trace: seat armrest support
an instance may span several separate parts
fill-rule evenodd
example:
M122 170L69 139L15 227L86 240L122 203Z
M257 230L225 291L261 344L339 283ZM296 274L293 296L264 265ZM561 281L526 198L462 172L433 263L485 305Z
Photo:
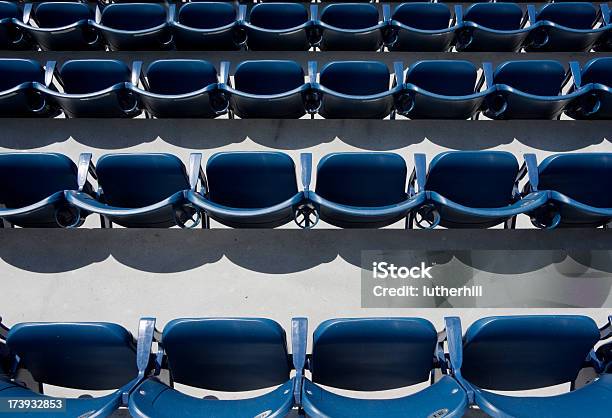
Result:
M524 165L526 173L528 176L530 191L534 192L538 191L539 183L538 166L537 159L535 154L528 153L524 155L524 161L525 161ZM520 176L522 170L518 172ZM522 174L524 177L524 173Z
M191 153L190 155L188 171L189 181L190 187L193 192L197 190L198 181L200 181L201 187L203 194L207 194L207 182L206 177L201 165L202 157L202 153Z
M484 77L485 83L485 88L488 89L492 87L494 82L493 77L493 67L491 62L483 62L482 66L483 70Z
M301 175L301 179L303 188L305 192L310 191L312 172L312 153L300 153Z
M308 322L307 318L293 318L292 321L291 331L292 339L292 356L293 366L296 372L294 390L294 401L299 408L302 402L301 397L302 387L304 376L304 371L306 360L307 341L308 333Z
M85 186L87 185L88 175L90 175L96 180L98 179L94 164L93 164L92 160L92 153L83 153L79 156L77 180L78 191L83 191Z
M581 87L582 86L581 71L579 62L575 61L572 61L569 63L571 75L573 79L573 83L575 88L577 89Z
M51 60L46 62L44 79L45 87L50 87L51 83L52 83L55 72L56 66L56 61ZM30 4L28 3L28 5L32 5Z
M228 61L223 61L220 63L219 72L219 83L223 86L228 85L230 66L230 62Z

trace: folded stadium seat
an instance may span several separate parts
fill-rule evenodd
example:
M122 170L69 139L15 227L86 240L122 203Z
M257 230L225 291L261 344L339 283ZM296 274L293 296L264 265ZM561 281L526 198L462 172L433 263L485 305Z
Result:
M609 339L612 335L612 328L609 324L600 330L591 318L583 316L558 315L538 316L522 316L490 317L478 320L469 327L463 338L462 362L455 362L455 376L468 391L468 396L480 409L493 418L571 418L582 417L605 418L610 416L609 400L612 389L612 374L603 374L604 366L595 352L594 347L600 340ZM501 394L492 391L523 391L555 386L570 383L572 391L550 396L528 396ZM457 341L448 347L461 352L461 326L450 327L447 322L448 339ZM590 370L594 377L590 383L582 382L577 379L579 372ZM455 359L460 358L462 354L456 354Z
M0 49L22 49L30 47L31 45L27 37L22 33L17 30L15 23L21 19L23 14L20 5L16 2L0 1Z
M40 92L37 85L50 86L55 65L55 62L48 62L45 69L35 60L2 58L0 62L0 117L43 117L54 116L58 114L57 107Z
M176 156L168 154L150 154L108 154L101 156L95 167L91 162L91 154L82 154L79 163L80 172L89 173L98 181L98 190L95 198L81 192L69 192L66 197L71 204L83 210L99 214L101 218L102 227L112 227L113 222L124 227L165 228L174 226L187 227L197 226L200 220L198 212L189 205L185 197L186 192L191 187L185 166Z
M102 49L104 45L96 30L89 23L94 17L94 9L84 2L57 2L53 1L36 4L28 3L24 4L24 14L23 21L15 20L15 25L28 34L44 50L60 50L65 51Z
M547 3L538 12L532 4L528 6L529 17L532 29L525 45L525 49L530 52L539 51L590 51L602 36L611 30L609 25L597 26L600 20L600 15L593 4L587 2Z
M0 223L8 227L15 225L22 227L75 227L82 224L88 212L75 209L68 204L65 197L65 191L74 191L78 190L77 175L77 168L73 161L64 155L52 153L0 153ZM83 194L92 194L91 185L85 181L81 188Z
M234 89L229 83L229 62L222 62L220 70L221 88L230 95L230 117L236 115L242 118L299 118L306 114L307 109L306 98L311 89L309 84L305 83L305 77L303 69L297 62L290 61L262 60L260 61L245 61L237 65L234 76Z
M239 26L239 19L236 7L233 3L225 2L190 2L182 5L178 10L178 16L170 20L175 45L178 50L239 50L246 39L243 31Z
M516 52L520 50L529 34L531 27L524 27L527 21L526 16L520 6L515 3L500 3L476 3L468 7L464 14L462 6L456 6L455 11L458 28L456 32L456 39L455 46L458 51L486 52L490 51L511 52Z
M410 211L423 205L425 195L415 188L416 177L412 176L407 185L407 170L405 161L400 155L392 153L352 152L350 153L332 153L322 158L317 167L316 186L315 191L309 191L309 187L305 185L307 199L312 203L323 221L342 228L378 228L390 225L409 216Z
M305 203L304 193L298 190L294 161L287 155L279 152L224 152L215 154L208 160L205 174L202 170L192 171L196 181L200 179L202 189L198 192L193 186L187 197L194 207L204 212L205 221L202 226L209 226L209 217L225 225L237 228L272 228L286 224L295 218L297 224L307 229L315 225L317 220L311 222L312 213ZM200 167L201 154L196 154L197 160L194 167ZM303 164L302 169L309 170L308 164ZM308 173L304 172L305 179L309 177Z
M251 10L245 24L247 36L247 45L249 50L272 50L276 51L291 50L310 50L310 37L313 21L309 19L308 11L304 5L299 3L280 3L272 2L256 4ZM242 5L243 13L246 13L246 5Z
M588 92L583 95L582 99L577 101L566 109L566 114L575 119L612 119L612 58L607 57L591 59L581 70L579 62L570 62L573 84L572 91L585 90Z
M475 65L468 61L450 60L434 60L430 61L419 61L411 65L406 74L404 92L401 98L402 114L413 119L433 119L437 118L452 119L467 119L475 117L480 109L485 99L494 89L481 90L484 80L484 76L478 79L477 69Z
M550 60L525 60L523 61L511 61L500 64L494 72L490 63L484 63L483 67L488 88L495 86L495 93L488 95L485 105L484 116L495 119L558 119L566 107L572 105L573 101L581 99L585 91L581 90L563 94L562 89L569 80L570 76L559 62Z
M312 354L309 363L312 379L304 379L302 394L302 405L308 416L320 418L327 417L383 417L387 418L402 417L436 417L455 418L462 417L467 407L466 393L452 377L445 375L429 386L411 395L389 399L371 399L343 396L333 392L329 388L364 392L387 390L406 387L429 381L433 372L447 364L443 355L438 354L438 335L433 325L428 320L417 318L360 318L356 319L333 319L322 322L314 332Z
M535 191L521 198L518 188L518 182L525 170L520 170L516 159L511 153L500 151L448 151L437 155L430 163L426 176L421 182L426 195L425 203L411 214L409 221L411 227L414 221L421 228L432 228L439 225L448 228L487 228L504 223L504 228L514 228L516 216L538 208L546 203L546 193ZM415 156L417 178L424 176L425 166L425 155Z
M63 89L62 93L50 87L45 87L36 83L35 88L45 95L53 102L62 108L67 117L132 117L137 115L141 112L137 97L131 90L132 85L137 83L140 72L138 61L132 70L123 62L115 60L91 59L87 60L68 60L58 70L54 71L55 80Z
M612 186L612 153L568 153L552 155L544 159L538 167L535 155L531 154L526 155L526 159L529 163L529 181L524 191L546 193L548 197L548 203L540 208L530 213L533 225L543 228L566 227L592 227L607 226L612 220L612 200L609 191Z
M229 105L228 101L218 87L218 78L216 68L210 63L203 60L177 59L158 60L151 63L144 74L140 78L145 90L135 87L133 89L148 114L157 118L212 118L226 112Z
M378 51L383 45L383 29L388 26L388 21L379 21L379 13L376 5L364 3L340 3L324 6L319 20L318 16L317 5L311 6L311 18L315 21L316 29L312 39L315 46L324 51Z
M392 87L389 87L390 72L386 65L378 61L339 61L326 64L321 70L319 77L319 83L314 85L316 92L318 113L325 118L329 119L340 118L354 119L358 118L375 119L382 119L388 116L395 117L396 100L400 98L402 91L403 65L398 62L394 64L394 77ZM316 63L310 63L309 73L316 74ZM399 107L398 112L402 113L404 109Z
M150 346L153 331L148 320L141 320L137 341L125 328L117 324L97 322L53 322L21 323L14 326L9 330L0 324L0 344L4 341L9 350L11 367L14 371L7 376L0 375L0 397L4 400L26 398L57 405L60 400L62 408L47 407L44 411L17 411L6 416L39 415L49 418L76 417L109 417L122 406L126 406L129 393L144 379L148 360L138 353L145 351L142 347ZM43 394L45 384L86 391L113 391L109 394L97 397L85 396L77 398L62 398Z
M163 352L163 362L160 358L155 370L167 369L171 377L167 382L160 376L150 377L133 392L129 400L129 408L132 416L141 418L177 416L177 410L183 418L208 417L224 418L239 417L284 417L294 406L294 392L298 392L305 360L306 331L305 319L294 319L292 323L293 356L288 355L285 331L277 322L268 319L256 318L201 318L173 320L167 324L158 340L158 345ZM173 388L175 383L212 391L225 392L236 392L270 388L267 393L252 398L224 400L207 397L202 399L187 395ZM299 374L295 377L290 377L292 361Z
M391 17L390 28L386 29L387 33L385 43L390 51L447 51L453 42L456 27L454 18L451 22L451 13L449 7L442 3L434 3L418 2L416 3L403 3L395 9Z
M152 50L169 49L172 45L172 36L166 7L158 3L118 3L105 5L101 12L96 12L96 21L91 24L104 36L111 50Z

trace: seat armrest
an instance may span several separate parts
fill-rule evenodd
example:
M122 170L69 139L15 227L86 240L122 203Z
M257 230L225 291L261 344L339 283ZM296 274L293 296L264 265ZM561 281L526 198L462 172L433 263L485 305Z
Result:
M201 165L202 157L202 153L191 153L189 161L188 174L190 187L193 192L197 190L198 181L200 182L202 193L205 194L208 192L207 187L207 182L206 177Z
M582 86L581 71L579 62L575 61L571 61L569 64L572 78L575 89L577 89L581 87Z
M529 4L527 7L528 18L530 23L532 26L536 24L537 15L537 11L536 10L535 5Z
M133 86L137 86L139 81L141 78L143 62L139 60L137 60L132 63L131 83Z
M88 180L88 175L90 175L96 180L98 179L95 167L92 161L92 153L82 153L79 157L78 168L77 181L78 187L78 191L82 191L87 184Z
M296 372L294 388L294 397L295 403L299 406L301 406L301 396L305 365L306 361L306 356L308 332L308 322L307 318L293 318L292 321L291 333L292 337L292 356L293 366Z
M223 86L228 85L230 66L230 62L228 61L223 61L220 63L219 72L219 83Z
M300 155L301 175L301 179L303 188L305 192L311 191L310 190L312 174L312 153L301 153Z
M488 89L492 87L494 83L493 74L493 67L491 62L483 62L482 66L483 70L484 77L485 83L485 88Z
M455 25L457 25L457 26L463 23L463 7L460 5L455 5L454 8L454 12L455 16L454 21L455 19Z
M600 5L600 11L602 18L602 23L606 26L610 24L610 12L609 5L604 3Z
M53 80L53 78L55 74L56 65L56 61L51 60L46 62L44 79L45 87L50 87ZM30 5L29 2L28 5Z
M403 86L404 82L404 69L403 62L401 61L397 61L393 63L394 73L394 83L393 87L398 86Z
M524 155L524 169L519 170L519 176L527 174L528 176L528 181L529 191L533 192L538 191L539 183L538 166L537 159L535 154L528 153ZM517 181L521 179L518 177Z

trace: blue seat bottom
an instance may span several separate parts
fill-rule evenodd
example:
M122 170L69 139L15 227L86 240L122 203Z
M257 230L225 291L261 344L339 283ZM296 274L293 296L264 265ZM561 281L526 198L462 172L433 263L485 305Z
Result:
M133 417L162 417L167 418L180 417L187 418L196 417L219 418L251 417L264 416L268 418L284 417L293 407L293 378L276 389L259 397L235 400L200 399L182 393L168 386L155 378L150 378L138 387L130 398L129 407Z
M581 389L555 396L543 397L518 397L501 395L479 389L475 391L476 401L480 408L490 415L498 417L515 418L574 418L578 417L601 418L611 417L612 397L612 374L603 375L597 380Z
M365 417L382 417L386 418L399 417L428 417L435 413L445 411L444 418L455 418L462 417L467 406L467 398L464 391L455 380L448 376L444 376L440 381L415 394L399 398L374 400L370 399L358 399L341 396L327 391L308 380L304 381L303 398L303 406L308 415L320 417L350 417L354 418Z
M6 414L7 417L13 416L18 417L31 417L60 418L87 416L104 409L106 412L98 416L105 417L111 415L121 404L121 393L117 391L109 395L93 398L56 398L42 394L35 393L28 389L6 380L0 380L0 398L8 398L12 399L25 398L43 398L64 399L67 409L56 412L45 411L43 415L39 412L17 412L14 414Z

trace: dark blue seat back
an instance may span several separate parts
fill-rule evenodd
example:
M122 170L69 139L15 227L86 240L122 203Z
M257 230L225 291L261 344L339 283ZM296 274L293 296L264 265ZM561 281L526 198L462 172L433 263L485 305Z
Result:
M334 319L322 322L314 331L311 368L313 381L331 387L350 390L369 391L385 390L408 386L428 380L433 364L434 354L437 341L437 332L429 321L417 318L361 318L357 319Z
M565 69L559 62L550 60L526 60L524 61L514 61L503 63L495 70L493 78L494 84L505 84L519 90L530 94L544 96L556 96L560 93L562 84L566 77Z
M304 72L302 68L298 63L291 61L261 60L263 61L244 61L237 66L234 76L234 81L236 89L247 93L264 95L273 94L279 94L296 89L304 84Z
M570 153L553 155L545 159L539 166L539 190L554 190L580 202L596 207L605 208L612 208L612 168L612 153Z
M155 27L163 24L166 20L166 9L162 4L154 3L126 3L122 4L116 3L105 6L102 11L101 22L104 25L114 29L133 31L143 30Z
M209 160L206 167L206 172L209 190L209 198L216 203L233 208L262 208L272 206L292 197L298 192L294 161L288 155L278 152L222 152L213 155Z
M481 388L496 390L526 390L556 385L573 381L582 367L589 352L599 340L599 331L592 318L581 316L516 316L494 317L480 319L470 326L464 337L462 374L467 380Z
M507 206L512 203L514 185L519 169L518 163L513 154L501 151L449 151L438 155L430 162L425 188L429 191L434 191L455 202L473 208L495 208Z
M77 169L75 164L67 157L61 154L49 153L1 153L0 158L0 204L8 208L21 208L38 202L61 190L77 190Z
M35 82L44 83L44 69L37 61L24 59L17 59L5 58L0 60L0 91L4 91L12 88L27 82Z
M66 61L61 67L59 71L60 79L66 93L73 94L85 94L103 90L119 83L130 82L131 78L131 71L125 63L115 60L104 60L92 59L90 60L74 60Z
M392 19L397 21L407 26L423 30L441 30L449 27L451 13L448 5L441 3L405 3L398 6L393 12Z
M584 67L582 71L582 85L593 83L600 83L612 87L612 58L608 57L604 57L591 60Z
M93 12L86 3L74 2L44 2L35 7L33 17L40 28L54 28L67 26L76 22L93 18Z
M179 10L178 15L178 22L189 27L200 29L210 29L228 25L236 20L236 8L232 3L220 2L192 2L184 4Z
M340 3L327 5L321 12L320 20L325 23L332 26L343 29L363 29L378 25L379 19L379 14L375 5L367 3Z
M392 153L379 153L357 152L355 153L333 153L322 158L317 167L316 186L316 193L328 200L341 204L362 207L377 207L391 205L404 201L406 197L406 186L407 170L405 161L400 155Z
M128 331L117 324L103 323L23 323L14 326L10 331L7 340L7 344L11 351L19 357L22 365L29 370L36 381L51 385L88 390L107 390L116 389L126 384L137 375L135 340Z
M497 30L502 30L507 31L520 29L523 17L523 10L515 3L503 3L477 3L470 6L466 11L463 17L464 21L473 22L484 27Z
M0 19L11 18L20 18L20 11L18 5L14 2L4 1L0 1Z
M474 94L477 78L477 69L474 64L468 61L450 60L433 60L431 61L419 61L412 65L407 72L405 81L430 92L442 95L453 96L460 96Z
M103 189L106 202L112 206L128 208L135 208L147 206L158 202L176 193L190 188L185 168L180 159L173 155L167 154L106 154L99 158L96 168L98 175L98 183Z
M168 358L168 364L174 381L178 383L211 390L226 391L242 391L260 389L285 383L288 379L291 369L287 351L285 330L277 323L268 319L252 318L203 318L201 319L176 319L167 324L163 332L162 343Z
M597 19L597 10L591 3L585 2L569 2L567 3L552 3L544 6L537 15L536 21L550 21L569 28L578 29L591 29Z
M257 3L252 9L249 16L250 23L261 28L276 30L286 29L302 25L307 22L309 18L307 10L305 6L299 3Z
M160 60L152 62L148 68L146 74L149 87L149 91L159 94L182 94L196 91L218 82L216 69L211 63L202 60L180 59L173 60Z
M350 95L371 95L387 91L389 90L389 82L390 74L388 68L384 63L377 61L342 61L340 62L332 62L326 65L321 69L320 76L320 84L327 88L340 93Z

